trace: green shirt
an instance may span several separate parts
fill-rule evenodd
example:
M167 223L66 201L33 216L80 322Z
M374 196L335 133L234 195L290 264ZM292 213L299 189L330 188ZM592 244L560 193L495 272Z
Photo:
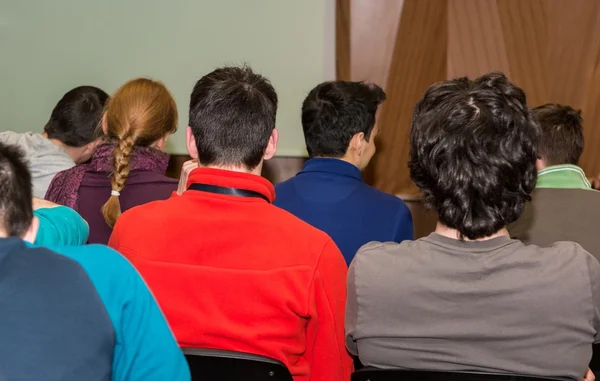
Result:
M586 177L584 172L579 166L568 164L564 164L562 165L557 165L546 167L538 172L537 188L558 188L581 189L592 189L590 183Z
M42 246L56 245L67 246L76 246L86 244L89 234L89 225L77 212L70 208L63 206L49 208L41 208L34 211L34 215L40 220L39 227L35 242L35 245Z

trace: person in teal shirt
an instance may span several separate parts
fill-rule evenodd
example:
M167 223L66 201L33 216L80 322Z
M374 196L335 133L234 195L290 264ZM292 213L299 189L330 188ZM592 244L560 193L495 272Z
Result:
M86 243L89 235L89 225L75 210L42 199L34 198L33 202L34 216L38 218L39 222L39 226L35 242L35 244L40 246L57 245L78 246Z
M45 204L39 200L32 202L31 176L21 150L0 143L0 302L0 379L16 380L75 381L85 380L110 381L190 381L191 377L188 365L159 306L142 278L132 265L117 252L103 245L66 246L49 244L42 247L31 242L70 240L80 233L63 233L81 228L80 217L60 207L38 208L38 217L34 216L33 207ZM39 239L36 235L45 229L47 233Z

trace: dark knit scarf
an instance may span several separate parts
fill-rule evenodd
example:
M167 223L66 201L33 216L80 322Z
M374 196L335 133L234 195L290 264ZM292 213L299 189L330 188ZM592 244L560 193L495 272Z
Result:
M108 177L114 170L114 161L113 152L116 145L112 143L102 143L97 148L90 162L78 165L70 169L61 172L56 175L52 181L46 194L46 199L54 202L77 210L79 188L86 173L107 173ZM165 174L169 160L168 154L153 148L136 146L133 151L129 162L130 170L149 171Z

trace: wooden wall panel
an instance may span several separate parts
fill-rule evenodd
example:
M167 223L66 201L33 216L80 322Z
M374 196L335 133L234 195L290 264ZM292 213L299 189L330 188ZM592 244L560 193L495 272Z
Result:
M548 43L547 30L547 0L501 0L497 2L510 68L511 80L524 89L527 93L529 105L535 105L543 103L544 95L548 93L547 72Z
M493 70L503 72L510 77L510 71L498 8L497 0L448 0L448 71L447 78L453 78L465 76L476 77Z
M397 32L404 0L389 0L383 1L361 0L351 0L351 28L350 39L351 45L350 60L351 64L350 71L352 81L366 81L375 83L385 89Z
M350 56L351 54L350 39L351 28L350 23L351 13L350 0L336 0L336 14L335 21L336 25L335 29L336 37L336 75L337 79L348 80L351 78L350 69Z
M404 2L395 43L387 86L388 100L384 103L379 119L380 133L377 141L379 153L373 159L366 172L366 179L380 189L389 193L413 194L417 192L408 175L407 163L409 150L409 138L410 122L414 105L430 84L446 79L447 25L447 0L405 0Z
M378 153L367 170L365 178L379 188L390 193L413 193L407 166L408 148L408 134L412 109L426 87L437 81L466 75L472 78L493 70L503 71L515 83L526 91L529 105L533 107L548 102L568 104L584 111L586 148L580 164L589 176L600 176L600 123L600 0L391 0L387 1L349 0L352 11L350 30L351 37L350 72L352 80L384 80L387 75L386 90L389 99L383 106L379 121L382 131L378 143ZM394 25L397 29L396 37L389 37ZM400 21L396 24L393 19L394 15Z

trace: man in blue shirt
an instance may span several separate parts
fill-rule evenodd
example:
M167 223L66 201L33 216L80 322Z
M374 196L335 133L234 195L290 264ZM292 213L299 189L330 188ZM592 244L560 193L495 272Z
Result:
M412 219L408 207L398 198L382 192L364 183L361 173L366 167L376 151L375 140L378 130L376 115L379 104L386 99L384 91L377 85L358 82L333 81L320 84L309 93L302 105L302 124L307 148L310 158L296 176L277 185L275 204L330 235L340 249L349 265L359 247L371 241L400 241L413 239Z
M0 380L23 381L77 381L86 380L109 381L162 381L166 380L189 381L190 376L187 364L156 302L138 273L120 254L104 246L99 245L46 248L37 247L25 242L35 242L40 221L33 214L31 176L21 153L17 148L0 144Z

